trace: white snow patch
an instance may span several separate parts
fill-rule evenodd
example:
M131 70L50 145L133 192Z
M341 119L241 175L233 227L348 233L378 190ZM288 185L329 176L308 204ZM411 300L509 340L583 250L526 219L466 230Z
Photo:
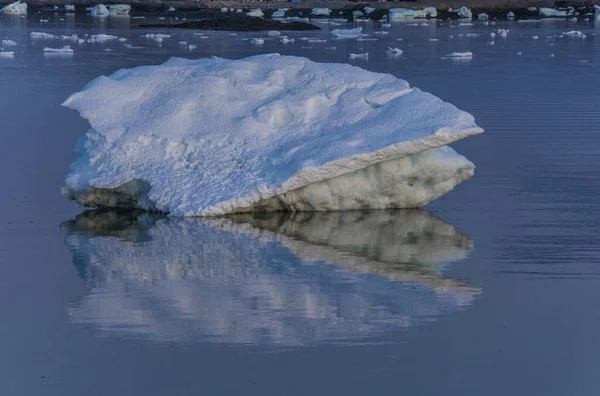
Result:
M331 210L421 206L439 197L473 174L473 165L450 149L442 147L462 138L482 132L469 114L388 74L373 73L347 64L317 63L304 58L270 54L235 60L216 58L190 60L173 58L161 65L122 69L107 77L99 77L68 98L64 105L77 111L90 122L91 128L75 147L75 157L63 191L67 197L89 206L131 207L166 212L178 216L205 216L247 211L259 208L266 210Z

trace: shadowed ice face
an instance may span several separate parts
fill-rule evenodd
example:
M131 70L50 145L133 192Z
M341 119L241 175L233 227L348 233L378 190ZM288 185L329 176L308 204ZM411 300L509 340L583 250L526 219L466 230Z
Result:
M380 332L415 325L470 306L480 289L440 275L446 264L464 258L472 248L471 239L436 217L424 211L361 212L243 215L217 219L174 219L141 212L96 212L92 210L62 225L74 264L87 285L88 293L68 309L73 322L94 327L103 335L140 338L158 342L187 342L206 341L249 344L298 345L355 340Z

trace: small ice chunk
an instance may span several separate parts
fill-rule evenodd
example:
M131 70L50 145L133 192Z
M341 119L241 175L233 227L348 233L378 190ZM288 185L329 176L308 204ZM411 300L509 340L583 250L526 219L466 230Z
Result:
M109 10L106 6L102 4L98 4L90 9L90 13L92 16L101 17L105 17L110 15L110 11Z
M552 9L554 8L541 7L540 9L539 7L539 15L543 17L565 17L569 14L566 12L568 11Z
M286 13L287 9L279 9L272 13L272 18L284 18Z
M273 30L274 31L268 31L267 34L269 36L274 36L274 37L282 35L281 34L281 32Z
M471 58L473 57L473 53L471 52L452 52L454 53L447 54L446 57L451 58Z
M221 7L221 11L222 13L226 13L228 12L228 8L227 7L223 7L222 9Z
M43 50L43 52L50 53L73 53L73 49L69 46L64 46L60 48L55 48L45 47Z
M176 10L175 8L171 6L171 7L168 8L167 12L172 13L170 12L175 12Z
M498 29L497 31L499 35L503 38L507 38L508 34L511 31L508 29Z
M522 55L522 52L517 52L517 55L520 56Z
M376 9L372 7L368 7L368 6L364 8L365 15L366 13L367 15L375 11Z
M574 38L585 39L587 36L583 33L580 31L570 31L568 32L564 32L563 35L569 37Z
M415 19L431 17L433 18L437 17L437 10L433 7L428 7L421 10L417 10L405 8L391 8L389 11L389 19L394 20Z
M468 7L462 6L464 7L461 7L457 10L456 11L459 17L459 18L470 19L472 18L472 12Z
M396 55L402 55L404 51L396 47L388 47L388 52L393 54Z
M314 8L311 10L311 14L315 16L329 16L331 12L331 9L327 8Z
M489 17L487 13L479 13L477 16L479 21L485 21L489 20Z
M539 36L533 36L533 38L532 36L533 40L538 40L539 38Z
M13 57L14 55L14 51L0 51L0 57Z
M264 15L263 11L260 9L253 9L246 13L247 16L254 17L262 18Z
M383 27L381 28L385 28L386 29L391 27L392 25L388 23L385 23L381 25Z
M286 44L293 43L295 40L292 38L284 37L282 38L281 39L281 43Z
M54 39L58 37L56 36L48 33L40 32L31 32L29 36L30 36L30 38L34 40L37 39Z
M65 10L65 11L70 12L74 12L75 10L75 5L66 5L64 6Z
M332 34L338 38L349 39L361 37L366 36L366 34L362 34L362 27L357 27L359 28L347 29L335 29L331 31L331 35Z
M350 59L359 58L368 58L369 54L368 52L366 53L349 53L349 55Z
M127 4L114 4L108 6L109 11L111 16L127 16L130 14L131 6Z
M265 40L261 38L254 38L250 41L254 44L257 45L263 45L265 42Z
M143 37L147 38L145 39L150 39L155 41L159 43L163 43L161 42L166 38L170 38L171 36L172 35L162 34L145 34Z
M0 13L14 14L17 15L23 15L27 14L27 4L19 0L17 1L9 4L1 8L0 9Z
M491 31L490 36L492 39L495 38L496 35L493 31L492 33Z
M1 41L2 45L2 46L6 47L11 46L17 46L17 43L15 41L7 39Z
M515 16L514 12L510 11L509 11L506 16L507 19L514 19L515 17Z
M431 42L436 42L441 41L437 38L431 38L427 40Z
M479 34L477 33L467 33L465 36L469 38L474 38L479 36Z
M354 10L352 13L354 18L359 18L364 16L364 13L360 10Z
M188 46L188 50L191 51L195 50L197 47L197 45L193 44L191 44Z

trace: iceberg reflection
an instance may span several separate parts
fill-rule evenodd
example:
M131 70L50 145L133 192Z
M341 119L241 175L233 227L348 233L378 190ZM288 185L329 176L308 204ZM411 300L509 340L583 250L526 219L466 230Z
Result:
M229 343L295 345L350 340L430 321L438 317L470 306L480 289L441 275L445 264L465 257L472 248L472 240L438 218L423 210L389 212L275 213L260 215L243 215L214 219L175 219L142 212L89 211L62 225L75 267L86 283L88 293L68 308L72 322L91 326L106 335L127 336L159 342L190 342L204 340Z

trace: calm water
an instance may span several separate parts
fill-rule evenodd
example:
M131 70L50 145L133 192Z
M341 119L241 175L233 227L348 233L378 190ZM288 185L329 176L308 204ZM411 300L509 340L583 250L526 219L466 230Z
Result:
M600 45L593 22L548 21L541 24L499 23L495 25L451 26L447 23L394 24L384 36L378 24L362 25L378 41L330 40L329 25L317 33L292 33L293 45L270 39L258 47L245 40L265 34L194 33L189 31L151 31L173 35L161 43L140 37L151 30L131 28L131 20L35 15L25 18L0 16L0 39L16 40L15 57L0 57L0 107L2 111L0 155L0 346L0 388L2 395L297 395L313 394L526 395L596 395L600 385L600 310L596 307L600 294L600 177ZM64 99L94 77L125 67L160 63L172 56L237 58L267 52L300 55L327 62L349 62L349 53L369 52L369 58L351 61L369 70L391 73L474 114L486 133L453 145L478 166L475 177L422 211L328 214L277 215L205 221L168 219L141 213L87 213L58 194L77 138L88 126L75 112L59 107ZM64 40L31 40L30 31L60 35L109 33L128 40L80 44ZM76 50L73 56L44 56L42 49L70 44ZM441 58L449 52L474 51L473 60L458 62ZM499 28L511 29L507 38L490 45L489 33ZM556 36L571 29L585 32L586 40ZM386 55L388 45L405 50L401 58ZM192 51L178 42L197 45ZM300 38L328 39L321 43Z

